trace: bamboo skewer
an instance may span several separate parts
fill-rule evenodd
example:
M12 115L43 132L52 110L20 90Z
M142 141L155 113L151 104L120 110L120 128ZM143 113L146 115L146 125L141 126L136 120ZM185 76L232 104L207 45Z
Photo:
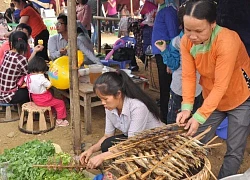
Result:
M79 169L84 168L85 170L86 166L78 165L62 165L58 164L60 165L33 165L33 167L47 168L51 169L56 168L60 169L61 168L65 168L66 169L70 168L75 169L73 168Z
M140 168L136 170L132 172L131 172L128 174L117 179L118 180L125 180L131 175L140 170L142 170Z
M213 148L223 145L223 143L217 143L209 145L202 146L207 149L212 148Z
M208 145L211 144L211 142L213 142L216 138L217 140L218 136L215 136L215 137L210 140L210 141L205 144L206 147Z
M129 161L134 161L135 159L139 159L149 157L155 157L155 155L150 155L146 156L135 157L131 158L133 157L129 158L121 159L114 161L114 163L121 163Z

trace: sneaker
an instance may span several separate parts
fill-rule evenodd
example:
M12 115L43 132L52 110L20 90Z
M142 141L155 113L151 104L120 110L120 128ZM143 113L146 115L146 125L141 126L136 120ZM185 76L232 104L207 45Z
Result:
M56 126L63 127L65 127L69 125L69 122L67 120L57 119L56 122Z

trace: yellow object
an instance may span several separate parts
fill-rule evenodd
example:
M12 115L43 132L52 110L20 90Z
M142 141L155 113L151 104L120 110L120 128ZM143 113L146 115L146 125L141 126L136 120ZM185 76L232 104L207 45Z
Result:
M60 57L53 62L51 60L48 75L50 80L52 84L52 86L56 87L58 89L68 89L70 85L69 76L69 57L67 56L64 56ZM78 68L84 61L84 56L82 52L78 50Z
M41 39L38 40L38 45L43 45L43 40Z

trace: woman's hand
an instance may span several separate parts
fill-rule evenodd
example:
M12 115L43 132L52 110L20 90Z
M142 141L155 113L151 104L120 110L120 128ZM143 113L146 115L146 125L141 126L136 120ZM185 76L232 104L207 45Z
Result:
M88 163L90 157L93 153L93 151L91 149L91 148L87 150L82 153L81 152L80 159L81 164L88 164Z
M193 118L190 118L191 114L191 111L187 110L185 110L177 114L176 122L179 126L184 127L185 130L187 130L189 131L185 134L188 136L193 136L197 131L199 126L199 122Z
M37 53L38 52L42 51L44 47L43 45L39 45L35 46L33 51Z
M189 117L190 119L191 113L192 112L188 110L185 110L181 111L181 112L177 114L176 122L178 125L179 126L183 126L181 127L186 126L187 123L186 122Z
M200 124L199 123L198 121L193 118L190 118L186 124L187 125L183 128L186 130L188 130L188 133L187 131L186 136L192 136L196 133L198 129Z
M155 46L162 52L166 49L167 45L165 40L158 40L155 42Z
M100 154L96 156L95 156L88 161L87 165L87 169L93 169L101 165L104 160L105 155L104 154Z

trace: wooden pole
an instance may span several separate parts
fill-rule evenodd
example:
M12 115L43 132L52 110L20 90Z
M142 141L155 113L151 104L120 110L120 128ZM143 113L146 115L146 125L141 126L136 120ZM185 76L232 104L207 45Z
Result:
M73 129L73 149L75 153L75 154L79 155L81 152L81 129L80 112L80 108L79 89L78 68L77 44L76 13L76 1L74 0L68 0L68 33L69 55L69 68L70 74L69 72L70 84L70 109L71 121Z
M97 19L97 35L98 41L97 52L100 53L101 51L101 20L99 19ZM101 0L97 0L97 16L101 16L101 9L102 5L101 4Z
M134 16L133 7L133 0L130 0L131 13L132 18Z

